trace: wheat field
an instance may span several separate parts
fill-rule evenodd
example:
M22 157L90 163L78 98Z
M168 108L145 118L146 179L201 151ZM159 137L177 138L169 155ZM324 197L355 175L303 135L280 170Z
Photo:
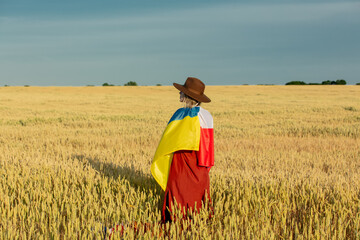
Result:
M360 86L207 86L206 93L213 101L202 106L214 116L215 165L210 172L212 205L214 210L214 216L209 220L207 208L193 216L192 221L179 221L163 226L159 224L161 216L159 208L162 203L162 191L150 174L150 165L162 133L172 114L180 107L178 90L169 86L143 87L0 87L0 239L104 239L103 229L122 223L127 226L122 234L118 232L114 233L111 239L329 239L360 239ZM135 222L139 225L135 231L132 226Z

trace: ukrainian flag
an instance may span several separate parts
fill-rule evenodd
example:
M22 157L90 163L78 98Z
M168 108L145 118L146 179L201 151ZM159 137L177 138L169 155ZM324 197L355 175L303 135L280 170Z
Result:
M166 189L168 177L172 160L173 153L180 150L190 150L199 151L200 135L201 135L200 122L198 114L200 110L200 107L195 107L191 108L181 108L176 111L170 120L164 132L160 141L153 160L151 167L151 172L153 176L158 183L164 191Z

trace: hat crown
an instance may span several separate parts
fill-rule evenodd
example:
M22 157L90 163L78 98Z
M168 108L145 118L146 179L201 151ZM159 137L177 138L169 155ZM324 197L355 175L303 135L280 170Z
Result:
M205 84L200 80L196 78L192 77L188 77L184 85L185 88L192 92L196 94L202 95L204 92L205 88Z

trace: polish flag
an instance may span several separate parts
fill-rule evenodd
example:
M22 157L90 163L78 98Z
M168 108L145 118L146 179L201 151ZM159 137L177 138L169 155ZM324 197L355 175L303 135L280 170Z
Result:
M201 107L198 115L200 123L200 130L201 128L200 138L199 151L197 152L198 158L198 165L211 168L214 164L214 149L213 128L213 119L210 113L206 110Z

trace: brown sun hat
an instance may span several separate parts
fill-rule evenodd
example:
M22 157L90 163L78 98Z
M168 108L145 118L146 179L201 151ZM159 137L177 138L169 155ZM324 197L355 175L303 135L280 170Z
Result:
M174 87L181 91L182 92L186 95L200 102L202 102L207 103L212 101L204 94L205 86L205 84L200 80L196 78L192 77L188 77L186 80L184 85L181 85L177 83L173 83Z

